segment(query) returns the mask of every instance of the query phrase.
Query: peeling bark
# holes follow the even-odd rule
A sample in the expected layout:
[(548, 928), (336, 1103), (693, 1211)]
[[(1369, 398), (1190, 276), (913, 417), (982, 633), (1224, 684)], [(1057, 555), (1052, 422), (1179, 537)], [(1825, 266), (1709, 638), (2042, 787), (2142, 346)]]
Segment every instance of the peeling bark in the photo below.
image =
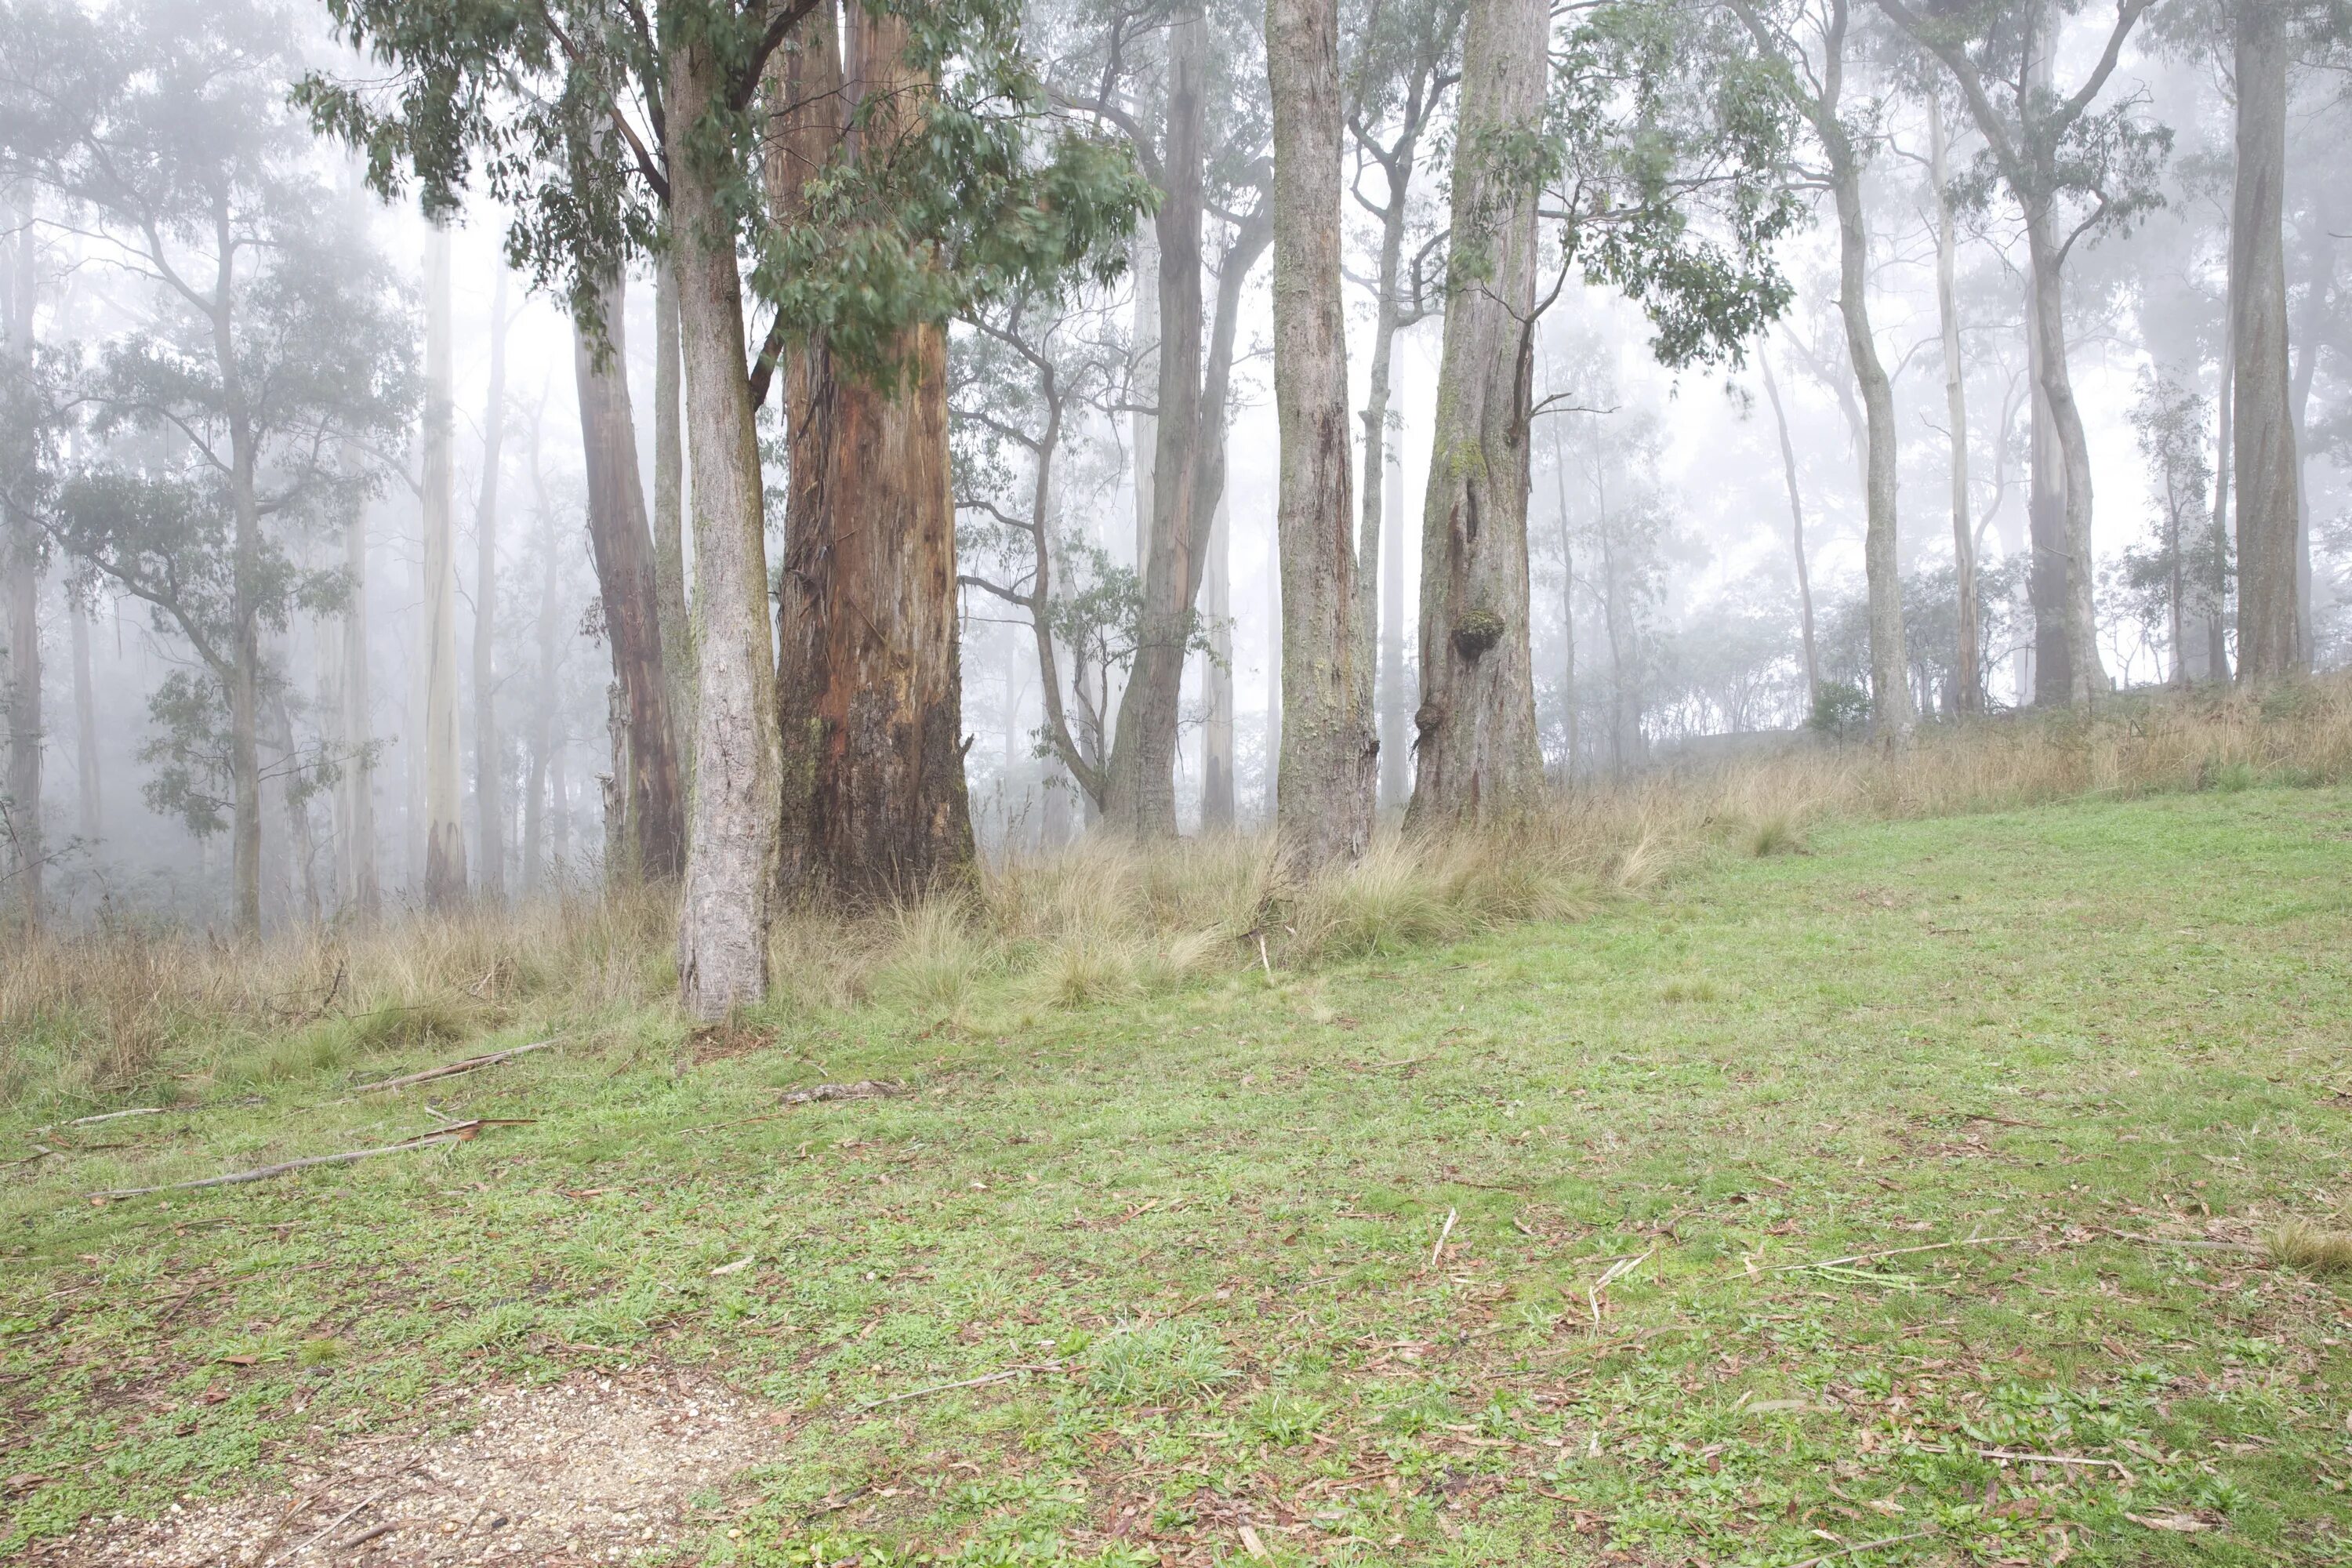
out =
[(2235, 51), (2237, 162), (2231, 234), (2231, 293), (2236, 413), (2234, 462), (2237, 493), (2239, 677), (2258, 683), (2304, 673), (2297, 576), (2298, 474), (2289, 386), (2288, 332), (2283, 225), (2287, 45), (2283, 5), (2242, 0), (2236, 7)]

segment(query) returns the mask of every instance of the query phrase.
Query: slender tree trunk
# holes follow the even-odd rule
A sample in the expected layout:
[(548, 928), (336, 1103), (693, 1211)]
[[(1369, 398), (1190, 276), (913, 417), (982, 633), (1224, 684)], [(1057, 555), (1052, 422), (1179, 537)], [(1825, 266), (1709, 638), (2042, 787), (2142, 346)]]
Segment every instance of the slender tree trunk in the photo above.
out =
[(1927, 101), (1930, 132), (1930, 177), (1936, 206), (1937, 302), (1944, 363), (1958, 605), (1956, 667), (1958, 673), (1958, 709), (1965, 716), (1984, 711), (1975, 533), (1969, 500), (1966, 378), (1956, 286), (1957, 231), (1948, 193), (1948, 151), (1947, 129), (1940, 102), (1931, 93)]
[[(1866, 569), (1874, 729), (1883, 744), (1907, 743), (1916, 724), (1903, 624), (1898, 552), (1896, 495), (1898, 441), (1891, 384), (1877, 352), (1867, 309), (1868, 259), (1859, 158), (1836, 120), (1836, 79), (1843, 68), (1837, 42), (1830, 48), (1822, 134), (1831, 146), (1832, 192), (1838, 217), (1841, 283), (1839, 303), (1850, 359), (1864, 403), (1865, 431)], [(1833, 4), (1833, 14), (1843, 21), (1843, 4)]]
[[(41, 925), (45, 849), (42, 800), (42, 723), (38, 602), (43, 563), (38, 530), (32, 513), (20, 505), (0, 500), (0, 576), (5, 576), (7, 601), (5, 637), (8, 658), (6, 712), (9, 738), (6, 779), (0, 804), (5, 804), (8, 859), (5, 886), (23, 928), (31, 932)], [(6, 351), (18, 374), (30, 369), (38, 283), (37, 255), (33, 230), (22, 214), (9, 213), (19, 224), (7, 293)], [(35, 454), (27, 432), (8, 432), (5, 457), (10, 470), (0, 477), (0, 496), (15, 496), (30, 479)]]
[(1279, 795), (1279, 763), (1282, 727), (1283, 661), (1283, 617), (1281, 579), (1279, 569), (1266, 575), (1268, 646), (1265, 710), (1265, 717), (1264, 795), (1261, 812), (1265, 824), (1271, 826), (1276, 822)]
[[(1274, 381), (1280, 442), (1277, 517), (1283, 600), (1285, 726), (1278, 764), (1276, 836), (1290, 865), (1304, 871), (1354, 859), (1369, 844), (1376, 805), (1378, 740), (1372, 725), (1372, 666), (1350, 532), (1349, 418), (1341, 274), (1341, 114), (1336, 0), (1269, 0), (1266, 31), (1274, 132)], [(1524, 543), (1521, 540), (1521, 616), (1525, 609)]]
[(2175, 482), (2168, 463), (2166, 478), (2165, 517), (2165, 552), (2168, 567), (2168, 628), (2172, 657), (2171, 685), (2185, 690), (2190, 682), (2185, 655), (2183, 540), (2180, 521), (2184, 504), (2174, 489)]
[(1580, 737), (1578, 707), (1574, 549), (1567, 485), (1565, 442), (1555, 421), (1551, 434), (1552, 455), (1555, 469), (1556, 511), (1562, 565), (1563, 661), (1562, 666), (1565, 761), (1562, 772), (1562, 783), (1572, 784), (1575, 780)]
[(2065, 628), (2067, 593), (2065, 534), (2065, 474), (2042, 366), (2048, 353), (2036, 281), (2029, 276), (2026, 300), (2029, 372), (2032, 385), (2030, 407), (2028, 519), (2029, 550), (2028, 594), (2034, 619), (2032, 702), (2041, 707), (2064, 706), (2071, 699), (2071, 658)]
[[(1464, 153), (1454, 167), (1452, 203), (1454, 243), (1435, 414), (1435, 430), (1423, 524), (1417, 777), (1409, 816), (1417, 822), (1454, 822), (1512, 815), (1538, 799), (1544, 783), (1533, 700), (1527, 528), (1536, 255), (1536, 197), (1499, 159)], [(1475, 0), (1466, 15), (1458, 142), (1465, 149), (1533, 133), (1542, 109), (1550, 12), (1541, 0)], [(1473, 235), (1484, 236), (1483, 256), (1467, 255)]]
[(267, 704), (268, 743), (278, 754), (277, 777), (271, 785), (285, 822), (287, 834), (286, 876), (282, 879), (287, 897), (280, 912), (289, 919), (294, 914), (294, 898), (299, 893), (302, 923), (315, 927), (324, 913), (317, 879), (315, 834), (308, 805), (296, 788), (297, 747), (283, 683), (274, 683)]
[(505, 796), (503, 762), (496, 713), (495, 637), (498, 602), (497, 548), (499, 491), (505, 416), (506, 268), (500, 261), (493, 291), (488, 392), (484, 417), (482, 468), (476, 514), (477, 553), (472, 658), (475, 714), (475, 779), (478, 887), (483, 897), (495, 905), (505, 902)]
[(1234, 710), (1233, 638), (1230, 563), (1230, 499), (1221, 495), (1211, 531), (1205, 587), (1211, 648), (1205, 677), (1210, 702), (1204, 739), (1204, 771), (1202, 822), (1203, 829), (1232, 830), (1236, 821)]
[(2297, 587), (2298, 471), (2289, 394), (2287, 322), (2283, 234), (2286, 48), (2284, 6), (2242, 0), (2236, 9), (2236, 175), (2231, 233), (2233, 369), (2237, 417), (2234, 458), (2237, 489), (2239, 672), (2242, 680), (2263, 683), (2303, 673)]
[(1105, 821), (1114, 831), (1142, 837), (1172, 838), (1176, 830), (1173, 771), (1181, 679), (1200, 574), (1199, 549), (1209, 515), (1199, 506), (1197, 447), (1204, 437), (1202, 382), (1203, 351), (1202, 268), (1208, 43), (1204, 12), (1194, 3), (1181, 5), (1170, 23), (1167, 101), (1162, 162), (1167, 188), (1157, 214), (1159, 352), (1155, 453), (1150, 482), (1151, 521), (1142, 560), (1139, 644), (1118, 713), (1102, 805)]
[(2296, 488), (2296, 569), (2299, 658), (2303, 668), (2309, 669), (2316, 658), (2314, 616), (2316, 609), (2312, 546), (2312, 490), (2307, 471), (2312, 447), (2308, 419), (2310, 397), (2326, 321), (2335, 304), (2335, 257), (2332, 226), (2323, 223), (2316, 269), (2307, 286), (2302, 313), (2290, 331), (2294, 345), (2300, 345), (2294, 358), (2290, 392), (2291, 434), (2294, 445)]
[[(663, 660), (673, 732), (680, 741), (681, 765), (691, 762), (681, 742), (694, 732), (696, 673), (684, 539), (684, 435), (681, 419), (679, 316), (677, 284), (667, 258), (656, 262), (656, 325), (653, 501), (654, 556)], [(684, 782), (691, 787), (690, 771)]]
[(678, 969), (683, 1003), (694, 1016), (713, 1020), (763, 998), (767, 988), (769, 916), (775, 885), (780, 772), (773, 636), (769, 613), (761, 479), (749, 381), (741, 291), (726, 171), (699, 142), (706, 118), (722, 111), (724, 71), (704, 40), (673, 49), (665, 95), (674, 257), (678, 290), (684, 392), (696, 438), (690, 443), (698, 681), (692, 800), (678, 937)]
[[(927, 323), (906, 329), (897, 347), (906, 381), (895, 391), (855, 373), (821, 342), (806, 351), (795, 415), (795, 483), (788, 521), (778, 695), (791, 762), (782, 803), (782, 886), (790, 892), (824, 890), (859, 903), (891, 900), (969, 875), (976, 859), (965, 777), (952, 502), (949, 478), (945, 330)], [(931, 84), (906, 64), (909, 37), (903, 17), (850, 12), (842, 103), (870, 106), (853, 134), (856, 157), (881, 160), (901, 139), (921, 134)]]
[(586, 466), (589, 530), (613, 673), (613, 706), (621, 717), (612, 773), (617, 820), (608, 825), (608, 840), (617, 849), (617, 863), (608, 857), (607, 878), (667, 880), (678, 875), (685, 859), (684, 801), (660, 637), (656, 572), (638, 470), (634, 413), (625, 374), (624, 285), (617, 278), (607, 283), (600, 304), (606, 337), (601, 343), (575, 325), (574, 369)]
[(2230, 338), (2236, 308), (2233, 298), (2225, 303), (2223, 347), (2218, 372), (2215, 490), (2210, 542), (2212, 573), (2203, 590), (2209, 603), (2204, 620), (2207, 642), (2207, 679), (2223, 683), (2232, 679), (2228, 637), (2231, 544), (2231, 487), (2234, 434), (2234, 347)]
[(6, 518), (7, 648), (9, 668), (7, 707), (9, 740), (5, 796), (10, 857), (8, 889), (20, 922), (29, 931), (41, 925), (45, 847), (42, 795), (43, 728), (38, 611), (42, 563), (37, 536), (29, 512), (11, 506)]
[(1416, 704), (1408, 684), (1404, 660), (1405, 633), (1404, 591), (1406, 557), (1402, 457), (1397, 442), (1387, 442), (1382, 502), (1382, 556), (1387, 564), (1381, 580), (1381, 639), (1380, 666), (1381, 771), (1381, 805), (1383, 811), (1402, 812), (1408, 805), (1412, 784), (1412, 712)]
[(466, 853), (460, 814), (455, 570), (452, 522), (452, 395), (449, 245), (446, 228), (436, 225), (428, 240), (426, 291), (427, 300), (426, 388), (423, 440), (424, 567), (425, 581), (424, 655), (426, 664), (425, 732), (426, 839), (425, 897), (431, 907), (446, 910), (464, 900), (467, 886)]
[(540, 457), (538, 422), (533, 423), (530, 468), (543, 537), (541, 590), (536, 626), (537, 670), (523, 828), (523, 879), (526, 894), (542, 893), (549, 881), (545, 843), (562, 645), (561, 566), (563, 552), (548, 500)]
[[(1383, 537), (1391, 499), (1387, 485), (1393, 352), (1402, 317), (1401, 283), (1403, 237), (1418, 132), (1409, 129), (1391, 156), (1388, 203), (1382, 210), (1373, 330), (1368, 370), (1368, 391), (1362, 414), (1361, 482), (1357, 552), (1359, 566), (1359, 658), (1370, 668), (1374, 660), (1387, 584), (1401, 574), (1401, 549), (1383, 562)], [(1397, 762), (1386, 755), (1388, 739), (1383, 726), (1382, 796), (1389, 802), (1402, 795), (1401, 786), (1390, 776)], [(1409, 121), (1418, 117), (1418, 100), (1406, 109)]]
[(381, 911), (381, 884), (378, 871), (373, 795), (374, 754), (373, 747), (367, 594), (367, 512), (364, 505), (354, 508), (343, 529), (344, 565), (349, 595), (341, 619), (341, 731), (345, 752), (341, 784), (345, 895), (352, 910), (362, 919), (373, 919)]
[(1814, 617), (1804, 533), (1804, 516), (1796, 457), (1782, 401), (1768, 357), (1759, 353), (1759, 361), (1768, 398), (1774, 413), (1792, 521), (1792, 544), (1801, 616), (1801, 641), (1806, 686), (1806, 707), (1810, 714), (1818, 700), (1819, 674), (1814, 629)]
[(102, 804), (100, 766), (89, 620), (79, 605), (68, 605), (76, 721), (78, 802), (78, 831), (83, 839), (93, 844), (102, 837)]

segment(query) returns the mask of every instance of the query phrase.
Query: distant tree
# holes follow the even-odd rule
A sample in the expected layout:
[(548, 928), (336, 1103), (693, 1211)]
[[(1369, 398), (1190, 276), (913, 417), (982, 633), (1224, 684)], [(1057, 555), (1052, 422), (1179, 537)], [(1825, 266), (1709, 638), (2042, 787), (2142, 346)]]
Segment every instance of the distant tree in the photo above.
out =
[(2071, 90), (2060, 91), (2053, 74), (2058, 26), (2084, 0), (1979, 1), (1956, 6), (1928, 6), (1916, 0), (1878, 0), (1882, 9), (1951, 73), (1986, 147), (1966, 190), (1979, 201), (1997, 181), (2021, 210), (2029, 259), (2036, 381), (2063, 471), (2063, 516), (2051, 515), (2058, 487), (2045, 474), (2037, 487), (2033, 542), (2043, 590), (2034, 596), (2039, 616), (2063, 627), (2063, 637), (2037, 638), (2037, 701), (2087, 704), (2106, 684), (2096, 652), (2090, 451), (2069, 369), (2063, 270), (2076, 243), (2123, 226), (2162, 201), (2154, 178), (2171, 144), (2170, 132), (2144, 119), (2137, 93), (2100, 108), (2101, 98), (2128, 39), (2155, 0), (2116, 0), (2114, 21), (2091, 68)]
[(1891, 381), (1880, 355), (1869, 312), (1869, 243), (1863, 188), (1864, 169), (1874, 149), (1878, 104), (1849, 97), (1848, 76), (1854, 19), (1849, 0), (1730, 0), (1772, 74), (1810, 128), (1821, 163), (1799, 169), (1801, 178), (1828, 191), (1836, 218), (1840, 263), (1838, 300), (1851, 372), (1861, 391), (1864, 415), (1865, 572), (1871, 605), (1872, 686), (1874, 730), (1889, 744), (1906, 742), (1913, 725), (1899, 582), (1896, 495), (1898, 441)]
[(2171, 666), (2170, 683), (2185, 687), (2189, 679), (2187, 652), (2190, 627), (2221, 609), (2210, 600), (2210, 585), (2218, 574), (2209, 560), (2213, 536), (2202, 526), (2213, 468), (2206, 446), (2206, 400), (2169, 376), (2144, 369), (2131, 418), (2157, 506), (2155, 549), (2126, 552), (2125, 581), (2150, 620), (2160, 623)]
[[(113, 440), (62, 488), (50, 531), (80, 570), (151, 605), (162, 628), (185, 643), (203, 671), (163, 689), (152, 710), (173, 758), (151, 793), (202, 832), (228, 827), (233, 842), (233, 910), (241, 931), (259, 929), (265, 629), (282, 628), (293, 608), (330, 606), (343, 591), (339, 573), (306, 564), (292, 538), (341, 518), (375, 477), (341, 462), (348, 443), (371, 444), (403, 427), (414, 405), (410, 321), (380, 259), (310, 166), (308, 136), (283, 111), (284, 83), (300, 68), (288, 17), (268, 5), (231, 0), (196, 9), (112, 6), (98, 11), (41, 0), (9, 0), (0, 23), (0, 173), (47, 190), (63, 211), (81, 215), (102, 258), (145, 285), (148, 310), (139, 328), (102, 345), (85, 388), (98, 435)], [(221, 783), (195, 761), (218, 758)]]

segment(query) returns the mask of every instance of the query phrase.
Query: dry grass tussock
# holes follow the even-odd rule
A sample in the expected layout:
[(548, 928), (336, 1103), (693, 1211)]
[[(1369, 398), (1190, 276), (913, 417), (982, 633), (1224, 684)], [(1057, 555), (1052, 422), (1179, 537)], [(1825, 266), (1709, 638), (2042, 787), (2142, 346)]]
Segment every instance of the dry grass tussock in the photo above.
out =
[[(1912, 817), (2021, 806), (2073, 797), (2340, 782), (2352, 777), (2352, 679), (2334, 678), (2261, 696), (2208, 693), (2113, 700), (2097, 717), (2026, 716), (1929, 730), (1907, 752), (1820, 747), (1576, 791), (1517, 823), (1445, 837), (1387, 831), (1358, 865), (1307, 879), (1287, 875), (1265, 837), (1216, 837), (1153, 848), (1100, 841), (989, 869), (971, 886), (854, 919), (811, 909), (791, 911), (775, 928), (773, 971), (789, 1005), (836, 1008), (877, 1001), (932, 1019), (963, 1020), (983, 996), (1020, 1008), (1078, 1005), (1147, 995), (1210, 973), (1302, 967), (1443, 941), (1526, 920), (1568, 919), (1707, 856), (1793, 853), (1823, 820)], [(671, 912), (662, 894), (572, 898), (509, 912), (402, 917), (368, 930), (327, 929), (238, 945), (201, 934), (123, 927), (11, 944), (0, 956), (0, 1104), (37, 1098), (79, 1104), (179, 1077), (250, 1082), (350, 1062), (375, 1048), (664, 1005), (674, 981)]]

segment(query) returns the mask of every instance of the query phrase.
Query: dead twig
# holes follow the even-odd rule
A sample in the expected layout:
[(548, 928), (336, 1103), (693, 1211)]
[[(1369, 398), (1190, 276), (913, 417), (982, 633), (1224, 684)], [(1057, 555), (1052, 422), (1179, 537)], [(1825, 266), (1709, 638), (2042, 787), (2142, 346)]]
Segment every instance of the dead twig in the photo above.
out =
[(861, 1403), (856, 1408), (868, 1410), (943, 1392), (984, 1386), (1013, 1380), (1027, 1373), (1053, 1372), (1061, 1370), (1061, 1363), (1019, 1364), (975, 1378), (933, 1384)]
[(1941, 1243), (1881, 1250), (1778, 1266), (1759, 1271), (1751, 1266), (1734, 1277), (1798, 1271), (1844, 1266), (1887, 1258), (1914, 1255), (1969, 1247), (1979, 1247), (2024, 1241), (2030, 1238), (2022, 1236), (2002, 1236), (1988, 1237), (1972, 1237)]
[[(298, 1558), (318, 1542), (340, 1528), (388, 1494), (415, 1467), (415, 1461), (412, 1460), (394, 1472), (385, 1484), (303, 1541), (288, 1554), (289, 1560)], [(260, 1568), (269, 1568), (266, 1561), (260, 1564)]]
[(783, 1095), (778, 1110), (720, 1122), (680, 1129), (681, 1134), (710, 1131), (779, 1119), (793, 1108), (809, 1103), (897, 1097), (906, 1092), (905, 1085), (892, 1081), (866, 1079), (848, 1084), (825, 1083)]
[(168, 1192), (192, 1190), (252, 1183), (304, 1169), (347, 1163), (448, 1143), (469, 1141), (487, 1126), (525, 1124), (534, 1119), (480, 1119), (454, 1125), (426, 1136), (381, 1147), (314, 1156), (209, 1178), (131, 1189), (106, 1190), (90, 1194), (91, 1200), (100, 1202)]
[(337, 1543), (336, 1551), (350, 1551), (394, 1531), (397, 1526), (388, 1522), (373, 1528), (357, 1535)]
[(1588, 1302), (1593, 1324), (1598, 1329), (1601, 1321), (1600, 1296), (1612, 1284), (1633, 1272), (1655, 1253), (1654, 1249), (1632, 1259), (1622, 1258), (1612, 1263), (1588, 1290)]
[(164, 1113), (165, 1108), (133, 1108), (72, 1120), (58, 1125), (69, 1127), (91, 1125), (131, 1117)]
[(1795, 1563), (1788, 1564), (1784, 1568), (1820, 1568), (1841, 1560), (1849, 1560), (1861, 1553), (1931, 1537), (1939, 1532), (1929, 1530), (1878, 1539), (1848, 1546), (1843, 1544), (1839, 1551), (1812, 1557)]
[(2264, 1252), (2264, 1248), (2252, 1244), (2197, 1238), (2172, 1237), (2146, 1233), (2138, 1233), (2105, 1226), (2092, 1226), (2095, 1231), (2117, 1238), (2143, 1244), (2180, 1247), (2187, 1249), (2259, 1255)]
[(1445, 1245), (1457, 1221), (1459, 1212), (1450, 1207), (1432, 1253), (1429, 1268), (1433, 1269), (1439, 1266)]
[(2011, 1451), (1990, 1448), (1977, 1448), (1974, 1453), (1979, 1458), (2020, 1463), (2047, 1464), (2063, 1467), (2111, 1468), (2125, 1477), (2129, 1483), (2133, 1473), (2121, 1462), (2109, 1459)]
[(449, 1063), (431, 1068), (360, 1086), (353, 1090), (351, 1098), (370, 1093), (396, 1089), (468, 1072), (504, 1062), (518, 1057), (553, 1047), (568, 1037), (560, 1036)]

